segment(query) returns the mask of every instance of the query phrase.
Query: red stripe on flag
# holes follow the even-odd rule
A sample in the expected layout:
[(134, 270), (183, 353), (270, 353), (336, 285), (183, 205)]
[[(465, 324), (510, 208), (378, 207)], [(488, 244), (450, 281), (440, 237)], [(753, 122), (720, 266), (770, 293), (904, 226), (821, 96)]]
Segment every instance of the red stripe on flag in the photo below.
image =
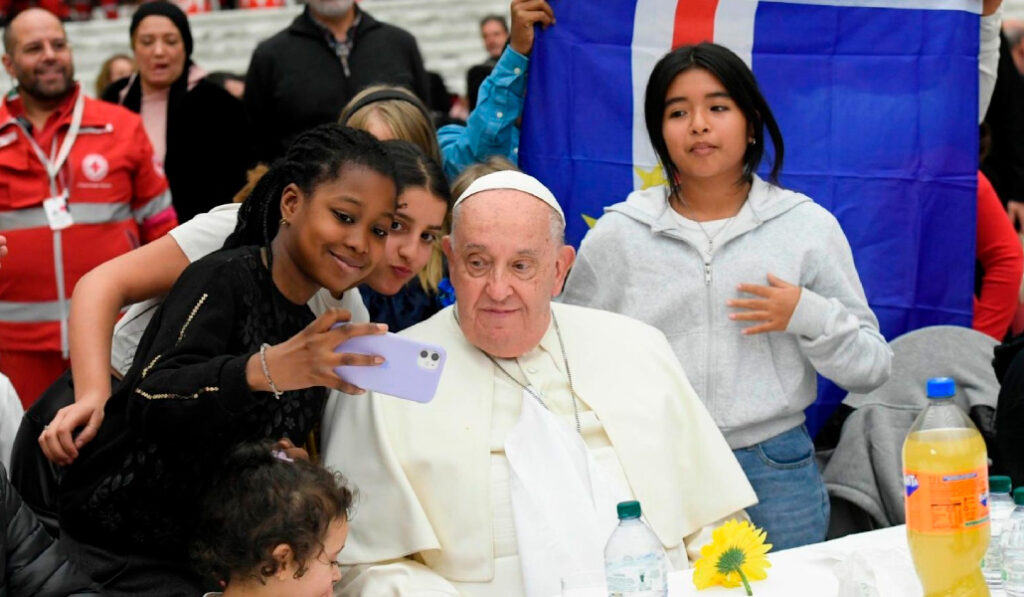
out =
[(719, 0), (679, 0), (677, 4), (672, 47), (674, 49), (680, 46), (714, 40), (714, 26), (715, 16)]

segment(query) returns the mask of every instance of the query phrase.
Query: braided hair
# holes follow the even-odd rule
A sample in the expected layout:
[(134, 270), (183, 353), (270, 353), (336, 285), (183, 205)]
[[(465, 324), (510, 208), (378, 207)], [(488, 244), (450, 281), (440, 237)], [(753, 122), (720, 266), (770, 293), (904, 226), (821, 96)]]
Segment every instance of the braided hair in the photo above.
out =
[(399, 187), (392, 159), (382, 143), (365, 131), (331, 123), (318, 126), (299, 135), (286, 151), (285, 155), (274, 162), (239, 208), (237, 225), (222, 247), (230, 249), (251, 245), (267, 248), (268, 268), (272, 262), (271, 242), (277, 233), (282, 215), (280, 208), (281, 195), (288, 184), (295, 184), (305, 195), (311, 195), (320, 184), (337, 178), (345, 167), (365, 167), (392, 180)]

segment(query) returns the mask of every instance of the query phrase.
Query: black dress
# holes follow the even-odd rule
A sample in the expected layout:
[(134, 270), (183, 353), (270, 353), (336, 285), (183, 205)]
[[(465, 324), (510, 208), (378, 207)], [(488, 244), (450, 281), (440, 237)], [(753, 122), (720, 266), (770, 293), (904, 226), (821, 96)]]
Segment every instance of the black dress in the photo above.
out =
[[(201, 496), (229, 450), (243, 441), (289, 437), (299, 445), (321, 417), (327, 391), (322, 388), (285, 392), (279, 401), (271, 393), (250, 391), (246, 381), (246, 363), (264, 341), (273, 345), (294, 336), (314, 319), (307, 306), (292, 304), (276, 289), (256, 247), (219, 251), (189, 266), (168, 295), (143, 336), (130, 371), (107, 404), (105, 420), (96, 438), (83, 449), (60, 483), (60, 513), (61, 530), (76, 543), (108, 552), (184, 564)], [(98, 582), (105, 582), (86, 561), (83, 566)], [(117, 587), (104, 585), (115, 594)]]

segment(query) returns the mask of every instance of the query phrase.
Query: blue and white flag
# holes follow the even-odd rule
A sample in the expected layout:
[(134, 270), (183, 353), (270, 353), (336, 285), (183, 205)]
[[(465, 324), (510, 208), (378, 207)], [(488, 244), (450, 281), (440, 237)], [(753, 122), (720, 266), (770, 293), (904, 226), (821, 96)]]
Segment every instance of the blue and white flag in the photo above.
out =
[[(972, 314), (978, 150), (978, 61), (980, 0), (551, 0), (558, 23), (540, 34), (532, 57), (520, 153), (521, 166), (549, 186), (566, 209), (569, 240), (577, 245), (589, 227), (584, 219), (601, 217), (603, 207), (624, 200), (629, 192), (665, 181), (643, 124), (643, 97), (648, 77), (656, 61), (673, 47), (707, 40), (725, 45), (742, 57), (752, 68), (782, 130), (786, 149), (782, 185), (806, 194), (835, 214), (849, 239), (867, 296), (887, 338), (921, 327), (940, 324), (970, 325)], [(815, 429), (843, 394), (827, 387), (823, 408), (808, 414)]]

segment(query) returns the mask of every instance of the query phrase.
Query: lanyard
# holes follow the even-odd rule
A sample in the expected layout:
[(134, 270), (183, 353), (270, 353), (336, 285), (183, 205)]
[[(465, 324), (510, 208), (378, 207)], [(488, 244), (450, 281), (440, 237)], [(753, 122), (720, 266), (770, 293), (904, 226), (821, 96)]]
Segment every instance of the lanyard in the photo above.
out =
[(81, 124), (84, 108), (84, 94), (80, 89), (73, 109), (70, 127), (55, 156), (48, 157), (29, 132), (23, 129), (29, 142), (47, 173), (50, 184), (50, 193), (56, 197), (58, 191), (56, 182), (58, 174), (66, 161), (77, 138)]

